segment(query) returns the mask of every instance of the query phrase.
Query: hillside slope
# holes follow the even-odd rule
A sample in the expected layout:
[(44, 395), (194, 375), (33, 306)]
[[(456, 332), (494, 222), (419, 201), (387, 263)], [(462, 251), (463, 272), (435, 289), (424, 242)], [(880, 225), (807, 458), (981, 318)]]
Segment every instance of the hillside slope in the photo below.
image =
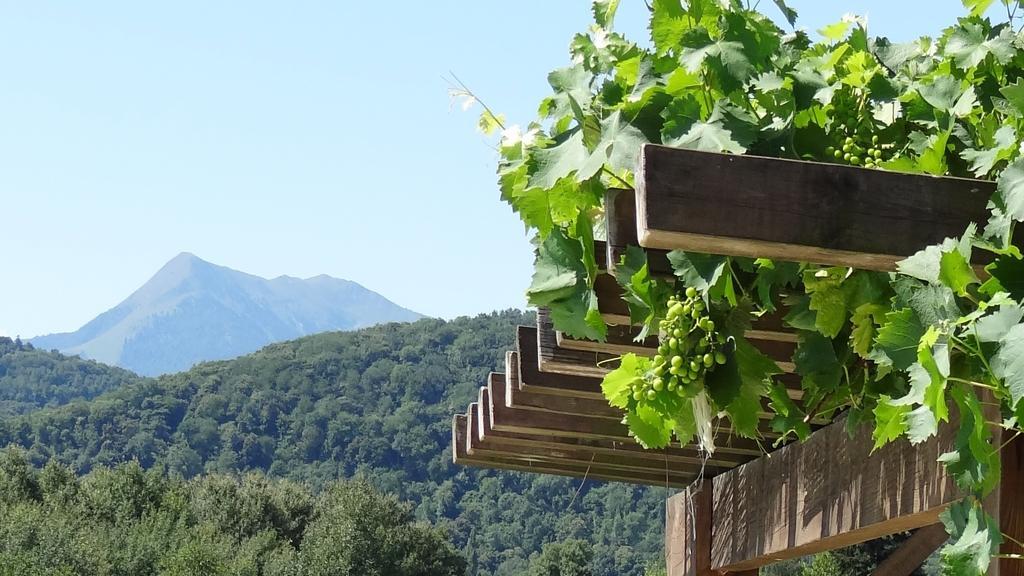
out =
[(324, 276), (302, 279), (285, 276), (267, 279), (212, 264), (188, 253), (182, 253), (167, 263), (147, 282), (121, 303), (73, 332), (40, 336), (30, 341), (38, 348), (58, 350), (126, 368), (143, 375), (158, 375), (187, 369), (197, 362), (230, 358), (254, 351), (267, 344), (331, 330), (352, 330), (384, 322), (417, 320), (421, 315), (401, 307), (356, 283)]
[(53, 458), (83, 471), (136, 458), (144, 466), (188, 477), (201, 473), (258, 470), (318, 487), (338, 478), (363, 475), (380, 487), (415, 503), (418, 518), (446, 526), (470, 563), (470, 574), (523, 574), (529, 558), (546, 543), (579, 537), (593, 544), (595, 574), (640, 576), (646, 564), (661, 557), (664, 490), (589, 481), (574, 479), (467, 469), (450, 463), (450, 413), (464, 409), (489, 371), (499, 367), (514, 335), (513, 325), (532, 322), (531, 316), (511, 311), (449, 321), (426, 319), (410, 324), (389, 324), (351, 332), (326, 333), (268, 346), (256, 353), (233, 360), (201, 364), (186, 372), (133, 382), (98, 397), (0, 420), (0, 445), (14, 443), (27, 449), (30, 459), (39, 465)]

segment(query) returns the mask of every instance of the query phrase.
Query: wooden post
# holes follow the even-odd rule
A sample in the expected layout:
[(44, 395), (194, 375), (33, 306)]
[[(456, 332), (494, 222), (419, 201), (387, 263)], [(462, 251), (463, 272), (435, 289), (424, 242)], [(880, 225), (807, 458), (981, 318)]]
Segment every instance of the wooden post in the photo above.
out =
[[(1011, 441), (1012, 433), (1004, 430), (1002, 442), (1010, 442), (1002, 451), (1002, 475), (999, 490), (999, 515), (1000, 529), (1005, 536), (1000, 550), (1000, 554), (1009, 554), (1024, 555), (1024, 547), (1019, 545), (1024, 542), (1024, 438), (1018, 437)], [(1024, 559), (1003, 558), (998, 561), (998, 576), (1024, 576)]]
[(711, 481), (695, 482), (682, 492), (667, 500), (666, 505), (666, 563), (668, 576), (715, 576), (719, 574), (711, 569), (712, 510), (713, 500)]

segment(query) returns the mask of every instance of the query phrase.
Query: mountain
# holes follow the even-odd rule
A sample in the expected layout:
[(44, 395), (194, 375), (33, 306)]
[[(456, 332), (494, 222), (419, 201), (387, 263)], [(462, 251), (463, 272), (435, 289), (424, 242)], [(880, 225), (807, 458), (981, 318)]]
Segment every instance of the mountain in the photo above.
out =
[[(532, 315), (508, 311), (446, 321), (426, 318), (410, 324), (388, 324), (347, 332), (328, 332), (274, 344), (236, 359), (199, 364), (187, 371), (155, 378), (128, 378), (99, 396), (51, 403), (0, 419), (0, 446), (17, 445), (34, 466), (56, 461), (90, 477), (103, 467), (135, 461), (152, 473), (174, 478), (257, 472), (307, 485), (317, 492), (339, 479), (360, 477), (412, 504), (416, 519), (444, 528), (469, 564), (468, 574), (496, 576), (540, 574), (530, 566), (555, 544), (582, 541), (592, 557), (588, 573), (597, 576), (644, 576), (647, 565), (657, 563), (662, 555), (665, 489), (454, 466), (450, 453), (451, 413), (464, 410), (489, 372), (504, 364), (504, 351), (513, 345), (514, 326), (534, 322)], [(55, 353), (16, 349), (0, 357), (0, 374), (44, 354), (53, 357), (35, 376), (45, 380), (50, 372), (66, 373), (70, 361), (87, 370), (94, 365)], [(24, 378), (0, 383), (0, 387), (32, 385)], [(3, 500), (5, 470), (0, 460), (0, 505)], [(125, 372), (110, 370), (111, 378)]]
[(171, 260), (127, 299), (74, 332), (40, 336), (30, 341), (37, 348), (58, 350), (126, 368), (143, 375), (157, 375), (183, 370), (201, 361), (231, 358), (254, 351), (270, 343), (331, 330), (351, 330), (386, 322), (415, 321), (421, 315), (401, 307), (354, 282), (324, 276), (302, 279), (286, 276), (266, 279), (209, 263), (189, 253), (182, 253)]

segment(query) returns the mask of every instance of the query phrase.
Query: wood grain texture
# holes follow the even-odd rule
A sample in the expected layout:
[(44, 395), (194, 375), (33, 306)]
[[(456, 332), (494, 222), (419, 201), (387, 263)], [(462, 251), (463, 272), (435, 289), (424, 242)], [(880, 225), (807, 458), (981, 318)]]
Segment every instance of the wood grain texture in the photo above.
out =
[(684, 491), (666, 500), (666, 564), (668, 576), (716, 576), (716, 572), (712, 570), (711, 557), (713, 519), (713, 495), (710, 481), (706, 480), (692, 484)]
[(518, 355), (514, 352), (509, 352), (506, 356), (506, 372), (500, 378), (505, 381), (503, 401), (508, 408), (519, 408), (560, 414), (577, 415), (586, 415), (621, 420), (623, 416), (622, 410), (612, 407), (603, 399), (595, 399), (584, 397), (538, 393), (522, 388), (519, 384), (518, 369)]
[(494, 454), (482, 448), (475, 454), (470, 454), (466, 447), (470, 436), (468, 432), (470, 424), (468, 416), (464, 414), (458, 414), (453, 417), (452, 428), (452, 451), (454, 464), (489, 469), (497, 469), (564, 476), (597, 480), (630, 483), (636, 483), (642, 479), (644, 484), (655, 485), (664, 485), (663, 476), (660, 484), (658, 478), (646, 477), (640, 478), (636, 473), (611, 470), (598, 466), (588, 465), (584, 466), (561, 463), (544, 462), (538, 459), (532, 460)]
[(948, 237), (959, 237), (970, 222), (986, 223), (988, 216), (986, 205), (995, 188), (992, 182), (889, 172), (838, 165), (684, 150), (646, 144), (642, 149), (636, 187), (638, 240), (641, 246), (652, 249), (678, 249), (737, 256), (771, 258), (879, 270), (894, 270), (896, 262)]
[(568, 349), (558, 346), (557, 336), (547, 308), (539, 308), (537, 312), (537, 327), (539, 368), (541, 372), (581, 376), (602, 377), (610, 370), (615, 368), (618, 364), (617, 360), (618, 354)]
[[(1024, 548), (1016, 543), (1024, 543), (1024, 438), (1020, 437), (1010, 441), (1012, 433), (1003, 431), (1003, 442), (1010, 442), (1002, 449), (1002, 463), (1001, 481), (999, 489), (999, 518), (1001, 531), (1017, 542), (1005, 538), (1000, 550), (1001, 554), (1015, 554), (1024, 555)], [(1024, 576), (1024, 560), (1005, 558), (998, 561), (998, 576)]]
[(516, 356), (518, 360), (519, 389), (536, 393), (569, 396), (604, 401), (600, 386), (601, 378), (595, 377), (541, 372), (538, 354), (538, 332), (536, 327), (519, 326), (517, 330), (516, 345)]
[[(636, 199), (635, 194), (632, 190), (612, 189), (607, 191), (604, 203), (607, 241), (605, 242), (607, 270), (613, 274), (617, 264), (629, 246), (640, 246), (637, 235), (636, 214)], [(648, 268), (650, 275), (664, 277), (673, 277), (674, 273), (667, 257), (667, 251), (661, 250), (645, 250), (647, 254)]]
[(915, 447), (904, 440), (894, 442), (872, 453), (873, 442), (868, 428), (863, 427), (850, 439), (845, 429), (845, 421), (839, 421), (812, 434), (806, 442), (788, 446), (714, 478), (715, 501), (713, 551), (713, 564), (716, 570), (732, 572), (756, 568), (773, 562), (851, 545), (890, 534), (930, 525), (938, 521), (938, 515), (947, 505), (962, 496), (936, 458), (953, 447), (956, 423), (942, 425), (938, 436)]
[(931, 554), (946, 542), (949, 537), (943, 524), (934, 524), (919, 529), (907, 540), (876, 567), (871, 576), (909, 576), (923, 564)]

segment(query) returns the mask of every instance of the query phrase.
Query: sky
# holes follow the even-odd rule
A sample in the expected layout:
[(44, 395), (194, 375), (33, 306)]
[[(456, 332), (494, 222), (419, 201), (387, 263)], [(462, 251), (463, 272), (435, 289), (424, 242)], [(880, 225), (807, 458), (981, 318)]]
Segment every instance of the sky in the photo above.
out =
[[(128, 296), (177, 253), (189, 251), (208, 261), (264, 277), (328, 275), (353, 280), (415, 311), (445, 318), (525, 305), (524, 291), (532, 273), (532, 252), (522, 225), (499, 198), (494, 175), (497, 155), (475, 127), (477, 112), (451, 106), (446, 78), (453, 72), (487, 104), (513, 122), (528, 124), (547, 91), (546, 72), (568, 64), (568, 40), (590, 24), (589, 2), (582, 0), (383, 2), (324, 1), (30, 2), (0, 0), (0, 231), (6, 246), (0, 257), (0, 334), (28, 336), (75, 329)], [(870, 33), (902, 40), (935, 33), (964, 12), (959, 0), (789, 0), (802, 16), (799, 25), (813, 31), (849, 12), (868, 15)], [(623, 0), (615, 28), (638, 40), (645, 38), (646, 10), (642, 0)], [(762, 0), (762, 9), (774, 13), (772, 2)]]

